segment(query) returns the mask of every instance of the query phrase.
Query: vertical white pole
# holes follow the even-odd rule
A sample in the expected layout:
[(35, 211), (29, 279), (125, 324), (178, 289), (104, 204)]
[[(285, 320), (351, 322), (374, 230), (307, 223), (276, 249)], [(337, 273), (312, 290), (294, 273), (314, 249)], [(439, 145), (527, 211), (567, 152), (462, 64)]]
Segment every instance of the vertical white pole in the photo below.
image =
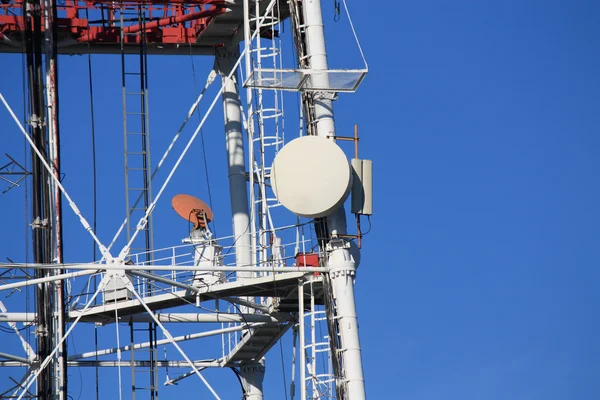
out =
[(304, 314), (304, 282), (300, 279), (298, 286), (299, 311), (298, 315), (299, 329), (299, 340), (300, 362), (300, 400), (306, 400), (306, 371), (305, 348), (305, 337)]
[(314, 287), (312, 281), (310, 284), (310, 313), (311, 349), (311, 353), (310, 358), (312, 378), (312, 384), (313, 396), (318, 390), (317, 384), (318, 380), (317, 373), (317, 359), (316, 336), (316, 318), (315, 314), (316, 310), (315, 304)]
[(332, 250), (329, 260), (330, 276), (335, 300), (336, 312), (342, 348), (340, 354), (343, 359), (344, 381), (348, 400), (365, 400), (366, 396), (363, 371), (354, 292), (354, 282), (356, 267), (354, 262), (348, 251), (342, 248)]
[[(238, 81), (239, 73), (234, 73), (231, 79), (226, 79), (232, 70), (239, 56), (239, 50), (218, 49), (216, 54), (215, 61), (215, 70), (221, 75), (223, 82), (223, 98), (228, 165), (232, 220), (235, 244), (236, 258), (237, 267), (249, 266), (253, 265), (253, 257), (251, 233), (252, 229), (248, 204), (248, 192), (245, 171), (245, 162), (242, 126), (242, 112)], [(265, 371), (264, 359), (240, 365), (240, 373), (246, 392), (246, 400), (263, 400), (262, 387)], [(238, 281), (254, 277), (254, 272), (241, 272), (237, 271)], [(247, 313), (246, 307), (242, 307), (241, 312)], [(251, 165), (250, 174), (254, 171)]]
[(244, 400), (263, 400), (263, 382), (265, 371), (265, 363), (264, 358), (258, 361), (253, 361), (246, 363), (242, 363), (240, 366), (240, 374), (242, 377), (246, 393), (245, 394)]
[[(306, 42), (307, 52), (310, 68), (316, 70), (327, 70), (328, 66), (324, 35), (324, 31), (321, 7), (321, 0), (303, 0), (303, 4), (306, 38)], [(335, 134), (332, 100), (328, 99), (323, 96), (317, 96), (314, 102), (317, 132), (318, 136), (334, 136)], [(327, 74), (322, 74), (315, 74), (311, 76), (312, 84), (318, 87), (329, 87), (329, 78)]]
[[(314, 70), (319, 70), (328, 71), (328, 66), (321, 7), (321, 0), (303, 0), (303, 10), (305, 25), (307, 52), (310, 68)], [(314, 100), (316, 127), (317, 136), (328, 137), (332, 137), (336, 135), (333, 111), (333, 103), (331, 99), (327, 97), (327, 92), (320, 95), (316, 95)], [(340, 234), (346, 234), (346, 221), (344, 209), (341, 207), (328, 218), (328, 224), (331, 231)], [(329, 87), (329, 76), (325, 73), (316, 73), (311, 75), (312, 84), (317, 87)]]
[[(239, 95), (238, 74), (234, 73), (229, 80), (225, 79), (231, 71), (240, 54), (238, 50), (229, 51), (225, 50), (218, 50), (215, 59), (215, 69), (222, 77), (223, 91), (222, 96), (223, 100), (228, 164), (228, 169), (233, 231), (235, 239), (235, 249), (236, 265), (240, 267), (252, 265), (251, 239), (250, 234), (251, 229), (250, 224), (248, 201), (248, 192), (245, 171), (245, 162), (242, 126), (241, 103)], [(237, 272), (238, 277), (243, 278), (252, 277), (252, 272)]]
[[(340, 329), (340, 336), (342, 348), (340, 353), (343, 358), (343, 377), (348, 400), (362, 400), (366, 398), (354, 294), (354, 279), (356, 267), (354, 261), (342, 241), (333, 241), (329, 243), (331, 251), (328, 262), (333, 292), (336, 302), (336, 315)], [(303, 7), (308, 55), (311, 70), (328, 70), (321, 6), (321, 0), (303, 0)], [(335, 136), (335, 130), (332, 100), (324, 94), (315, 99), (315, 111), (317, 134), (323, 137), (330, 137)], [(345, 210), (341, 206), (328, 220), (329, 229), (331, 233), (346, 234)], [(313, 85), (324, 87), (329, 87), (329, 79), (326, 73), (311, 75)]]

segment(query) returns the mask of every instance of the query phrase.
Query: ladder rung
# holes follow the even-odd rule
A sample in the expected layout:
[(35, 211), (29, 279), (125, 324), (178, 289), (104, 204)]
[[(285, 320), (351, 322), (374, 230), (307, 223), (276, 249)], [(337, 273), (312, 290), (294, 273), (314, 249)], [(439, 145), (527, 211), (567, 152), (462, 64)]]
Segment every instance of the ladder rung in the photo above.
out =
[(131, 112), (127, 111), (126, 114), (127, 115), (144, 115), (147, 113), (141, 112)]

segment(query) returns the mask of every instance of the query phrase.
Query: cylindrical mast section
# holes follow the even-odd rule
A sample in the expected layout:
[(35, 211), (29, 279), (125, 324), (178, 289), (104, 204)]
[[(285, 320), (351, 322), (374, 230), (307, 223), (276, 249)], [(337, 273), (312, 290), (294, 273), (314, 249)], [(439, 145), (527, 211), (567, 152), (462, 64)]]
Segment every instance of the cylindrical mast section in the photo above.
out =
[[(215, 58), (215, 70), (220, 74), (223, 81), (223, 98), (228, 166), (233, 229), (235, 241), (236, 263), (237, 267), (248, 267), (252, 265), (253, 259), (251, 240), (251, 231), (248, 202), (248, 193), (245, 170), (245, 160), (242, 127), (242, 119), (241, 102), (239, 94), (238, 73), (234, 73), (230, 79), (225, 79), (231, 72), (239, 56), (239, 50), (229, 51), (225, 49), (218, 49)], [(264, 360), (241, 365), (240, 373), (246, 392), (245, 399), (252, 400), (263, 400), (262, 385), (265, 371)], [(238, 280), (243, 280), (254, 276), (254, 272), (241, 272), (237, 271)], [(247, 308), (242, 306), (242, 312), (247, 313)]]
[(341, 352), (344, 384), (348, 400), (366, 400), (366, 395), (363, 370), (354, 292), (354, 282), (356, 270), (356, 265), (348, 250), (340, 246), (339, 248), (333, 243), (333, 249), (329, 258), (330, 278), (333, 290), (333, 295), (335, 299), (336, 315), (342, 347)]
[(264, 358), (262, 360), (256, 361), (245, 362), (240, 365), (240, 373), (244, 387), (245, 393), (244, 400), (263, 400), (263, 383), (265, 371), (265, 363)]
[[(245, 170), (245, 159), (242, 126), (241, 101), (239, 95), (238, 74), (234, 73), (230, 79), (227, 78), (239, 56), (239, 49), (232, 50), (218, 49), (215, 58), (215, 69), (221, 76), (224, 89), (222, 94), (224, 111), (229, 183), (233, 231), (235, 243), (235, 251), (236, 265), (240, 267), (252, 265), (252, 259), (249, 210), (248, 203), (248, 193)], [(238, 272), (238, 277), (252, 277), (252, 273)]]
[[(314, 70), (328, 70), (328, 64), (324, 36), (324, 30), (321, 7), (321, 0), (304, 0), (303, 5), (305, 28), (305, 32), (307, 52), (310, 68)], [(317, 135), (326, 137), (335, 135), (335, 130), (332, 100), (326, 93), (317, 93), (314, 98), (314, 109)], [(314, 74), (310, 77), (315, 87), (329, 87), (329, 76), (325, 73), (321, 74)]]
[[(305, 25), (305, 36), (307, 53), (310, 69), (315, 70), (321, 70), (326, 71), (323, 73), (313, 73), (310, 78), (314, 86), (319, 87), (329, 87), (328, 65), (320, 0), (306, 0), (302, 2)], [(318, 136), (334, 138), (335, 134), (335, 127), (333, 109), (332, 92), (321, 92), (315, 94), (313, 98), (316, 133)], [(329, 217), (327, 222), (329, 231), (339, 234), (346, 234), (347, 229), (344, 208), (341, 207)]]
[[(347, 400), (362, 400), (366, 398), (354, 294), (354, 281), (356, 266), (354, 261), (343, 240), (333, 238), (327, 245), (330, 254), (328, 264), (336, 308), (336, 316), (329, 316), (328, 324), (337, 323), (341, 343), (342, 377)], [(321, 8), (321, 0), (305, 0), (302, 2), (305, 25), (305, 36), (310, 69), (315, 70), (323, 70), (324, 73), (313, 73), (311, 77), (314, 86), (323, 87), (329, 87), (328, 68)], [(324, 92), (315, 94), (314, 101), (316, 132), (318, 136), (334, 138), (335, 130), (331, 92)], [(343, 206), (327, 219), (328, 229), (331, 234), (346, 234), (345, 212)]]

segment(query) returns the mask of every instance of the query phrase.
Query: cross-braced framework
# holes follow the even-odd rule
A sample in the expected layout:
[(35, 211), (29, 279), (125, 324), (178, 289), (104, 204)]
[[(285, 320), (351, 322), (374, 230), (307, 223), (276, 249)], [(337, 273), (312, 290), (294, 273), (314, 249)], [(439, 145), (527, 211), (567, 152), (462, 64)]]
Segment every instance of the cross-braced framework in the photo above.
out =
[[(58, 124), (53, 129), (50, 155), (32, 131), (43, 125), (30, 120), (25, 127), (1, 92), (0, 99), (30, 148), (37, 166), (34, 174), (46, 176), (49, 193), (59, 194), (51, 204), (59, 211), (62, 198), (97, 246), (101, 260), (89, 263), (65, 263), (61, 257), (36, 259), (36, 263), (0, 263), (0, 292), (12, 295), (9, 309), (0, 301), (0, 323), (17, 336), (22, 349), (0, 347), (0, 365), (9, 371), (10, 387), (0, 388), (1, 397), (68, 399), (67, 371), (72, 368), (94, 368), (98, 394), (98, 370), (113, 366), (117, 371), (117, 384), (110, 396), (158, 397), (153, 377), (165, 377), (164, 385), (174, 385), (190, 377), (197, 377), (206, 393), (220, 400), (219, 389), (204, 376), (207, 369), (232, 369), (239, 379), (245, 399), (263, 399), (263, 376), (271, 371), (263, 358), (291, 329), (293, 340), (290, 397), (305, 399), (365, 399), (353, 286), (357, 263), (356, 246), (342, 221), (343, 206), (328, 218), (301, 218), (283, 209), (271, 187), (271, 164), (286, 142), (283, 91), (302, 91), (304, 119), (296, 132), (336, 139), (332, 102), (337, 91), (355, 91), (367, 70), (328, 70), (320, 1), (239, 0), (182, 2), (155, 2), (133, 1), (125, 3), (93, 2), (40, 3), (19, 0), (0, 6), (0, 41), (14, 51), (19, 51), (18, 38), (45, 34), (53, 40), (45, 59), (48, 64), (60, 52), (78, 51), (83, 43), (96, 52), (134, 54), (138, 45), (146, 46), (148, 54), (167, 47), (167, 55), (178, 51), (172, 44), (186, 43), (197, 54), (213, 54), (216, 62), (203, 88), (153, 170), (149, 164), (149, 139), (142, 130), (144, 189), (138, 196), (127, 197), (127, 216), (108, 245), (102, 242), (61, 181), (58, 159)], [(181, 245), (156, 249), (148, 244), (136, 252), (136, 238), (151, 235), (148, 225), (156, 208), (165, 203), (166, 190), (218, 102), (223, 105), (233, 234), (218, 237), (210, 230), (210, 209), (190, 208), (188, 219), (198, 218)], [(282, 22), (292, 15), (296, 65), (285, 69), (282, 52)], [(18, 308), (19, 298), (25, 303), (30, 291), (47, 296), (49, 315), (42, 318), (40, 305), (33, 313)], [(201, 102), (205, 112), (178, 155), (170, 154)], [(85, 349), (66, 349), (71, 335), (91, 335), (97, 338), (86, 343)], [(149, 371), (152, 377), (147, 396), (135, 381), (138, 371)], [(219, 75), (222, 82), (213, 99), (205, 105), (204, 96)], [(157, 326), (156, 333), (144, 337), (135, 335), (135, 326)], [(47, 82), (47, 109), (57, 108), (54, 88)], [(45, 338), (32, 345), (21, 331), (35, 327), (37, 337)], [(142, 83), (143, 124), (147, 124), (147, 83)], [(153, 181), (159, 169), (165, 168), (167, 158), (174, 161), (161, 182)], [(143, 203), (137, 224), (129, 221), (139, 200)], [(136, 22), (125, 20), (127, 6), (136, 11)], [(122, 231), (127, 231), (126, 244), (120, 249), (115, 248)], [(24, 178), (30, 174), (14, 159), (6, 167), (19, 166)], [(47, 225), (55, 231), (61, 222), (58, 216)], [(59, 36), (51, 25), (61, 17)], [(45, 245), (60, 248), (56, 241), (47, 239)], [(102, 17), (101, 21), (90, 19), (89, 12)], [(41, 29), (41, 15), (45, 15), (45, 29)], [(191, 346), (200, 338), (205, 346)], [(245, 95), (240, 91), (240, 82), (245, 82)], [(238, 42), (246, 43), (240, 52)]]

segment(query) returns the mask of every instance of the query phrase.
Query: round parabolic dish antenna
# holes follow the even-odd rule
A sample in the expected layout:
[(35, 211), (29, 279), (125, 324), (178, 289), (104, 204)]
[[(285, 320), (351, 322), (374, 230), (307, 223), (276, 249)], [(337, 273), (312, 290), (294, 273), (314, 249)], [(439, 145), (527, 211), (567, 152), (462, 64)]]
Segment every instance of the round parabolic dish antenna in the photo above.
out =
[(290, 211), (300, 216), (311, 218), (325, 217), (337, 209), (346, 200), (351, 188), (351, 170), (349, 162), (341, 148), (333, 141), (319, 136), (304, 136), (290, 142), (279, 151), (273, 163), (271, 173), (271, 186), (279, 202)]
[(185, 194), (178, 194), (172, 198), (172, 206), (176, 213), (186, 220), (194, 224), (194, 228), (197, 229), (205, 226), (209, 222), (213, 220), (213, 212), (207, 204), (193, 196)]

